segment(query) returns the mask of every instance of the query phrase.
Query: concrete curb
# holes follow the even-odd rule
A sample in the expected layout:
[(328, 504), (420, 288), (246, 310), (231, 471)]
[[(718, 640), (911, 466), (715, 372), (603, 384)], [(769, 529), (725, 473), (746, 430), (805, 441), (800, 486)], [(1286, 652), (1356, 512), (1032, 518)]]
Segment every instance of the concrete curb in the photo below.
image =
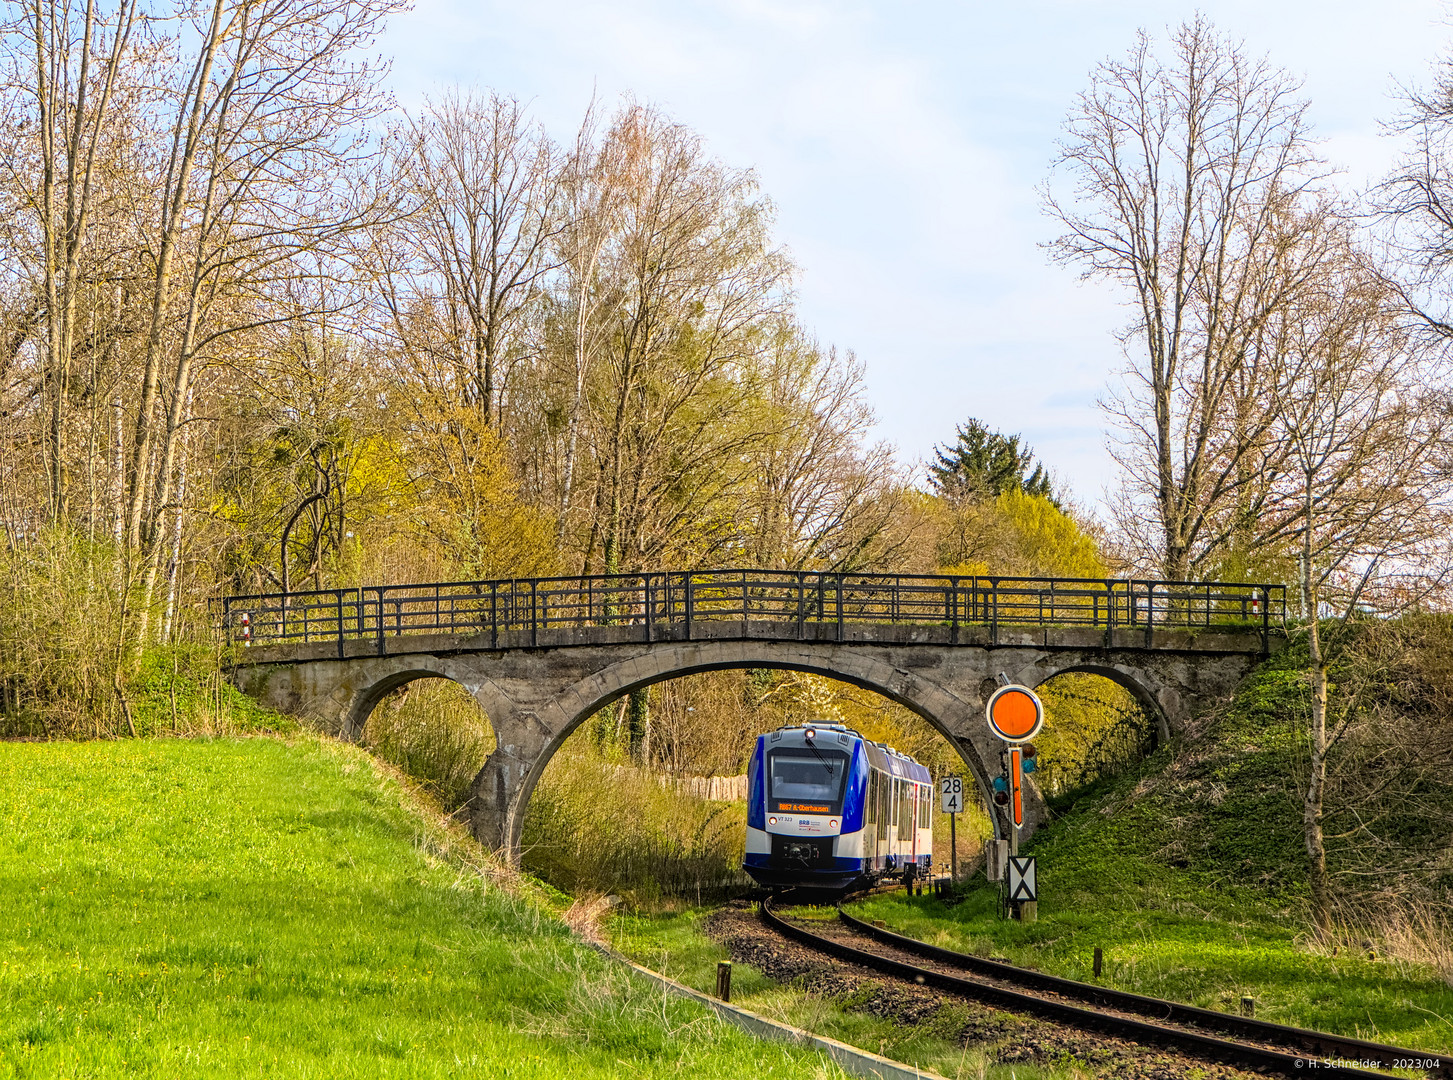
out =
[(877, 1080), (946, 1080), (938, 1074), (918, 1069), (857, 1048), (837, 1040), (817, 1035), (784, 1023), (769, 1019), (746, 1009), (722, 1001), (641, 966), (612, 951), (603, 950), (614, 959), (626, 965), (639, 976), (655, 983), (669, 993), (696, 1000), (716, 1012), (719, 1017), (759, 1039), (788, 1042), (820, 1051), (850, 1075)]

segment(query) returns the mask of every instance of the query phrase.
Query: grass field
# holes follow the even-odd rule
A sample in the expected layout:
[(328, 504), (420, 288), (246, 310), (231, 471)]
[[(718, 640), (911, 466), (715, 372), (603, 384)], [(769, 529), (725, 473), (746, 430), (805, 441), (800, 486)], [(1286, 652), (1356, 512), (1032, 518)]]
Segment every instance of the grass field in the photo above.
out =
[(971, 893), (965, 902), (951, 908), (933, 899), (888, 894), (849, 906), (858, 917), (883, 920), (890, 929), (955, 950), (1005, 957), (1017, 964), (1093, 983), (1092, 956), (1095, 945), (1104, 949), (1105, 969), (1099, 984), (1229, 1012), (1237, 1011), (1241, 995), (1254, 996), (1258, 1018), (1446, 1054), (1453, 1049), (1453, 991), (1432, 969), (1406, 963), (1366, 959), (1365, 954), (1309, 950), (1298, 933), (1299, 920), (1282, 908), (1190, 887), (1166, 893), (1149, 886), (1094, 898), (1074, 886), (1070, 875), (1047, 869), (1042, 878), (1038, 921), (1029, 925), (999, 919), (996, 893), (987, 885)]
[(675, 1076), (808, 1078), (840, 1075), (813, 1054), (752, 1041), (691, 1003), (667, 1000), (572, 938), (537, 895), (468, 862), (472, 847), (426, 814), (361, 751), (306, 737), (242, 739), (0, 744), (0, 1077), (450, 1077), (570, 1078)]

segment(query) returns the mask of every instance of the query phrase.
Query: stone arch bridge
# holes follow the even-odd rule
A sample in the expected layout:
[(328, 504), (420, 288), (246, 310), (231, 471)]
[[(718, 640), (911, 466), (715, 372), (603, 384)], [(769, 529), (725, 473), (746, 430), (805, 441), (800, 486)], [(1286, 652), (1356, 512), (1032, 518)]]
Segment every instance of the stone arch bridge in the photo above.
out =
[[(988, 732), (982, 705), (1000, 675), (1032, 687), (1067, 671), (1099, 673), (1127, 688), (1154, 719), (1162, 737), (1182, 730), (1199, 711), (1225, 697), (1261, 658), (1281, 646), (1285, 599), (1283, 586), (1215, 582), (907, 576), (735, 570), (400, 586), (230, 597), (222, 601), (223, 630), (234, 647), (234, 676), (240, 688), (278, 710), (297, 715), (347, 740), (358, 739), (374, 706), (390, 691), (417, 678), (446, 677), (466, 687), (488, 716), (497, 745), (476, 779), (469, 808), (473, 830), (482, 842), (515, 858), (528, 799), (551, 757), (584, 720), (631, 691), (682, 675), (729, 668), (787, 669), (825, 675), (882, 694), (921, 715), (953, 744), (982, 791), (999, 770), (1000, 743)], [(1031, 790), (1026, 812), (1029, 831), (1044, 819), (1043, 801)]]

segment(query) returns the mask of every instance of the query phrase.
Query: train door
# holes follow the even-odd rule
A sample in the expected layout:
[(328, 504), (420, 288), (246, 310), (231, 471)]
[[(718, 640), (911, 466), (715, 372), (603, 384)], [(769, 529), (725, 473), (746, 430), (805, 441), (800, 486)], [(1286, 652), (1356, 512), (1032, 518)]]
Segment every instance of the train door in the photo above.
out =
[(867, 790), (863, 796), (863, 862), (867, 866), (872, 866), (878, 852), (878, 778), (878, 774), (870, 768), (867, 772)]
[(917, 859), (918, 835), (917, 829), (918, 813), (919, 785), (914, 783), (909, 786), (911, 799), (909, 808), (913, 823), (910, 844), (910, 861), (916, 863)]
[[(880, 860), (888, 854), (888, 842), (891, 814), (889, 804), (890, 782), (886, 775), (880, 772), (876, 774), (878, 782), (875, 840), (874, 846), (875, 858)], [(882, 865), (881, 860), (878, 865)]]
[(912, 821), (909, 814), (912, 804), (912, 798), (910, 790), (910, 781), (906, 779), (899, 779), (895, 781), (898, 788), (897, 810), (896, 814), (897, 828), (897, 851), (901, 860), (907, 858), (912, 848)]

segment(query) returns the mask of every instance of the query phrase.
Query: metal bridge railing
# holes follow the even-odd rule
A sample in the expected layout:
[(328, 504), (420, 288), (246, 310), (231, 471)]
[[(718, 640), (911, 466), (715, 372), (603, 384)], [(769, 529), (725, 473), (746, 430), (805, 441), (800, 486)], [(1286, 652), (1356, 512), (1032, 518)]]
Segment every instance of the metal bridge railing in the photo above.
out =
[[(574, 628), (638, 626), (641, 640), (691, 640), (699, 624), (733, 622), (795, 626), (800, 638), (813, 626), (812, 638), (842, 639), (847, 625), (913, 624), (950, 627), (955, 641), (960, 626), (989, 627), (996, 641), (999, 628), (1077, 627), (1106, 628), (1238, 628), (1259, 630), (1266, 650), (1272, 625), (1285, 619), (1285, 585), (1104, 579), (888, 575), (756, 570), (712, 570), (384, 586), (224, 597), (220, 602), (222, 629), (229, 641), (246, 645), (337, 642), (341, 656), (345, 641), (373, 639), (382, 653), (387, 638), (425, 634), (489, 635), (491, 647), (538, 644), (540, 632)], [(720, 627), (702, 632), (719, 638)]]

